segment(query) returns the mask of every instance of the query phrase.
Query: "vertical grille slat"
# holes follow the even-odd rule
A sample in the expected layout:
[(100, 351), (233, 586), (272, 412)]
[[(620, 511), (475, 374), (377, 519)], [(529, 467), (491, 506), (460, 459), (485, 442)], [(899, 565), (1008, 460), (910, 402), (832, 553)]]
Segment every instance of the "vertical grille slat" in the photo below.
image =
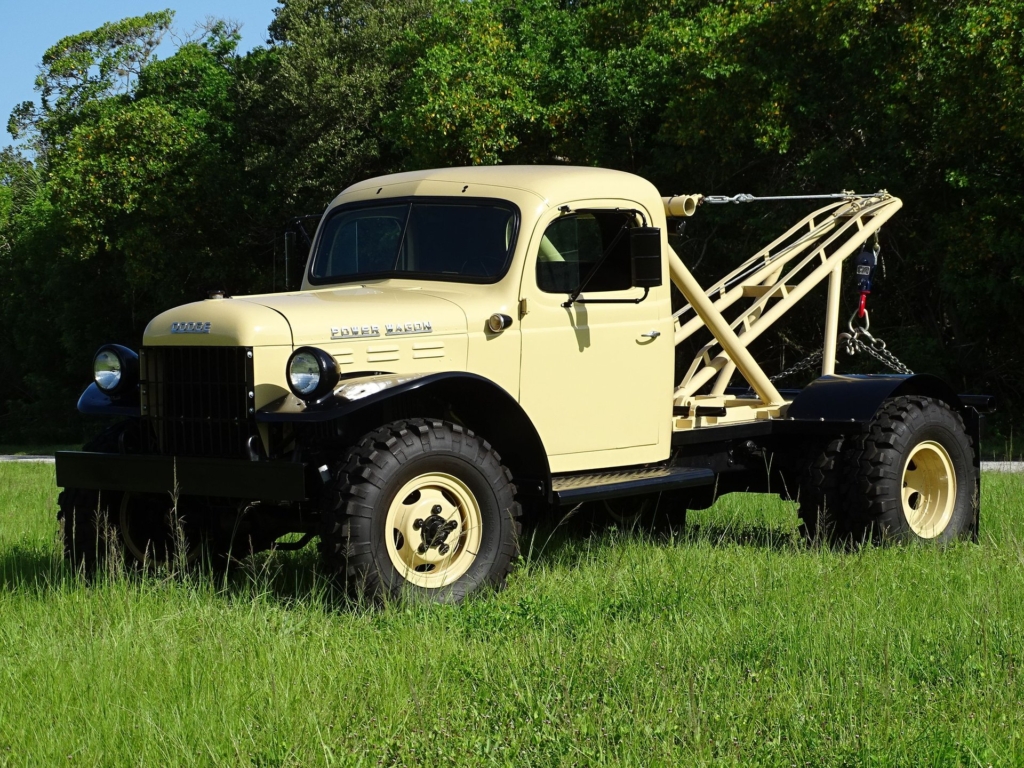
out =
[(143, 371), (144, 417), (150, 424), (151, 450), (164, 455), (227, 457), (243, 458), (248, 456), (247, 444), (249, 437), (257, 433), (254, 416), (249, 413), (248, 393), (251, 388), (251, 349), (242, 347), (151, 347), (145, 349), (145, 363)]

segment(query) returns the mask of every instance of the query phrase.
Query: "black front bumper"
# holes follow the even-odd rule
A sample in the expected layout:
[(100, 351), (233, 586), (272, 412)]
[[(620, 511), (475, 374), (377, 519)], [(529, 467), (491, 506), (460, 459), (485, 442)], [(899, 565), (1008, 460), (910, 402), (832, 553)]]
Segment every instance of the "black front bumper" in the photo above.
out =
[(175, 493), (182, 495), (195, 495), (271, 501), (298, 501), (306, 498), (306, 465), (300, 463), (141, 455), (76, 452), (56, 452), (56, 485), (61, 487), (125, 491), (136, 493)]

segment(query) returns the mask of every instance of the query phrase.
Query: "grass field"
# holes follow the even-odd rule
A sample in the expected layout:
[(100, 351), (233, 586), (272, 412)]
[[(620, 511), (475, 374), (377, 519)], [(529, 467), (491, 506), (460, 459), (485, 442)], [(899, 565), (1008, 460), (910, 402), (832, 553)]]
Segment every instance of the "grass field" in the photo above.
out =
[(711, 763), (790, 766), (1011, 765), (1024, 760), (1024, 476), (985, 476), (982, 542), (949, 549), (869, 549), (846, 554), (805, 547), (796, 537), (793, 507), (766, 497), (732, 495), (707, 512), (691, 513), (687, 531), (671, 540), (613, 531), (591, 536), (539, 533), (506, 591), (459, 607), (395, 606), (385, 611), (346, 606), (316, 576), (314, 551), (265, 556), (227, 581), (189, 577), (109, 578), (91, 586), (63, 570), (56, 545), (52, 466), (0, 464), (0, 765), (674, 765)]

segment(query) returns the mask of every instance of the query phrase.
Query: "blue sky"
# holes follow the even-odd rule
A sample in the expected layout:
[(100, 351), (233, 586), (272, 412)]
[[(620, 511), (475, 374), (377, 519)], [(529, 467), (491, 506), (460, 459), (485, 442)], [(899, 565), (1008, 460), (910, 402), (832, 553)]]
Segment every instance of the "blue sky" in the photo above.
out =
[[(196, 23), (212, 16), (232, 19), (242, 23), (241, 52), (265, 43), (267, 28), (273, 17), (274, 0), (118, 0), (0, 0), (0, 147), (12, 142), (6, 131), (7, 119), (14, 106), (23, 101), (37, 99), (33, 85), (43, 53), (61, 37), (96, 28), (106, 22), (167, 8), (175, 10), (175, 29), (184, 32), (191, 30)], [(173, 43), (168, 35), (158, 53), (162, 58), (174, 53)]]

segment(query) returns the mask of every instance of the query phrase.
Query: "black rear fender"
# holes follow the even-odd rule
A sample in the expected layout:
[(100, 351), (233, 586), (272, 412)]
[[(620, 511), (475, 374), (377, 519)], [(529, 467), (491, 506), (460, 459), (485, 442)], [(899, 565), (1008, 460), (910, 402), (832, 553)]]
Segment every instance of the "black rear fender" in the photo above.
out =
[(870, 375), (824, 376), (814, 381), (796, 396), (786, 413), (786, 421), (794, 432), (813, 431), (816, 426), (831, 432), (857, 431), (871, 421), (885, 400), (899, 396), (912, 395), (926, 396), (943, 401), (960, 414), (975, 446), (975, 462), (980, 462), (981, 413), (993, 410), (995, 406), (993, 397), (980, 395), (959, 395), (942, 379), (930, 374), (918, 374), (906, 375)]
[(796, 396), (786, 413), (788, 419), (798, 421), (852, 422), (866, 423), (871, 420), (883, 402), (887, 399), (903, 395), (922, 395), (942, 400), (955, 410), (962, 412), (965, 408), (959, 396), (948, 384), (938, 377), (928, 374), (899, 375), (888, 374), (884, 375), (870, 375), (824, 376), (811, 383)]

